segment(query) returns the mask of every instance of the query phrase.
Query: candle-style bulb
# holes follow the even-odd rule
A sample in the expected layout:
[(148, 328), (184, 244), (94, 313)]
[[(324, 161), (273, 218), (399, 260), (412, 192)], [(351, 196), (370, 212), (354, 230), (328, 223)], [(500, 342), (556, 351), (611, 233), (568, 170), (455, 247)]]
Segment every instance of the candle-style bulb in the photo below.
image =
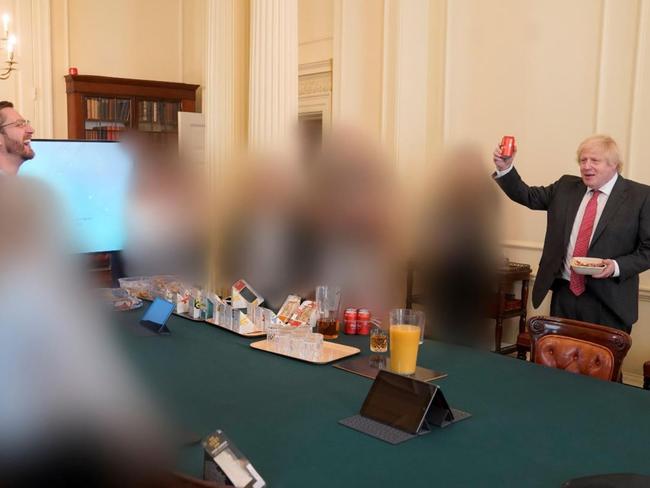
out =
[(7, 49), (8, 54), (8, 58), (11, 62), (14, 56), (14, 52), (16, 43), (16, 39), (15, 35), (11, 35), (8, 40)]
[(9, 14), (5, 13), (2, 17), (3, 27), (4, 37), (7, 38), (9, 30), (9, 26), (10, 18)]

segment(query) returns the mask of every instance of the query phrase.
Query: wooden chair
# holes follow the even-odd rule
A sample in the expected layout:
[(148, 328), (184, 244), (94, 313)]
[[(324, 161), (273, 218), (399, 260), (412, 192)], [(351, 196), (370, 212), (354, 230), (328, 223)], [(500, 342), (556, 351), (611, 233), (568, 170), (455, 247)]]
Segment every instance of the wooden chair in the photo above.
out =
[[(530, 346), (522, 341), (522, 336), (526, 336), (526, 321), (528, 298), (528, 289), (532, 268), (527, 264), (508, 261), (498, 269), (498, 287), (493, 302), (489, 308), (488, 317), (495, 319), (495, 352), (508, 355), (516, 350), (518, 359), (525, 359)], [(516, 344), (502, 348), (503, 321), (512, 318), (518, 319), (519, 332)], [(517, 282), (521, 282), (521, 289), (519, 297), (510, 292)]]
[(589, 323), (554, 317), (539, 316), (529, 319), (528, 326), (531, 342), (531, 360), (536, 363), (576, 373), (611, 381), (619, 381), (621, 364), (631, 345), (631, 339), (630, 335), (620, 330)]

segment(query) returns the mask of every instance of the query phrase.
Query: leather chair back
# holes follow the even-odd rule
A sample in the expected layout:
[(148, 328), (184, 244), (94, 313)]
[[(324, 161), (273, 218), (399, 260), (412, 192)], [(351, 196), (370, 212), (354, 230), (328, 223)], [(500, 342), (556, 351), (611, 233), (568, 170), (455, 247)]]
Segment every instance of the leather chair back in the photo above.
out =
[(615, 381), (619, 379), (621, 364), (631, 345), (631, 337), (623, 331), (599, 325), (567, 319), (540, 316), (531, 318), (528, 323), (528, 327), (531, 339), (531, 357), (535, 363), (541, 364), (575, 373), (591, 376), (605, 380)]

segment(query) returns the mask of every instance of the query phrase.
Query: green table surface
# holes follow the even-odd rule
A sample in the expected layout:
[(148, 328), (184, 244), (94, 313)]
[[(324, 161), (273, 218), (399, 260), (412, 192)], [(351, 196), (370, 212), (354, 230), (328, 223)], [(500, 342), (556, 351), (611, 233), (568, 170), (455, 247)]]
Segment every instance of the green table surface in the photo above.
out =
[[(248, 339), (207, 324), (174, 317), (169, 320), (171, 336), (139, 337), (128, 334), (120, 335), (130, 361), (164, 407), (182, 426), (203, 436), (220, 427), (248, 457), (270, 487), (348, 487), (379, 486), (504, 487), (509, 486), (558, 487), (567, 479), (599, 473), (626, 472), (650, 474), (647, 448), (650, 437), (650, 392), (569, 373), (490, 353), (425, 341), (418, 358), (419, 365), (448, 373), (448, 377), (437, 381), (451, 406), (470, 412), (474, 417), (398, 445), (391, 445), (337, 424), (338, 420), (358, 413), (372, 380), (325, 365), (314, 365), (249, 348), (250, 343), (260, 339)], [(202, 470), (202, 451), (199, 444), (179, 452), (178, 469), (200, 478)], [(113, 321), (118, 330), (138, 322), (141, 310), (114, 314)], [(369, 355), (367, 336), (340, 336), (341, 342), (359, 347), (363, 354)]]

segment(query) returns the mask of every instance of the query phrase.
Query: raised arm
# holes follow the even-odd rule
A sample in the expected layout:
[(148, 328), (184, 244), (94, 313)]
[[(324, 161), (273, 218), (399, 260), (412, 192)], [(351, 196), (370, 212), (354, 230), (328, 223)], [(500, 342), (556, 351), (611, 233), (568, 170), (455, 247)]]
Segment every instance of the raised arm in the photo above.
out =
[(497, 183), (510, 199), (527, 207), (534, 210), (547, 210), (550, 204), (552, 198), (556, 183), (550, 185), (545, 187), (541, 186), (533, 187), (528, 186), (521, 178), (513, 165), (514, 155), (507, 158), (501, 156), (499, 147), (493, 153), (494, 162), (497, 169), (493, 176)]

